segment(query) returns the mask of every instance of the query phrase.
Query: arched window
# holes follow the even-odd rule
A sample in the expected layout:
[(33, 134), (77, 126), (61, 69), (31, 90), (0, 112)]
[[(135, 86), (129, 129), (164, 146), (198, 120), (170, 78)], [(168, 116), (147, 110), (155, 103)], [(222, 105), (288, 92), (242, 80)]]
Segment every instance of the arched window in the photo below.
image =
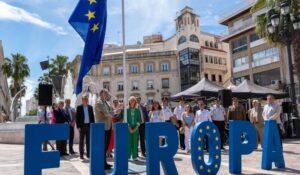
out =
[(199, 43), (199, 40), (197, 36), (195, 35), (191, 35), (190, 37), (190, 41)]
[(209, 47), (209, 42), (207, 41), (205, 41), (205, 46), (208, 47)]
[(187, 41), (185, 40), (187, 40), (185, 36), (181, 36), (178, 41), (178, 45), (179, 45), (183, 43)]
[(210, 47), (213, 48), (214, 46), (213, 42), (210, 42)]

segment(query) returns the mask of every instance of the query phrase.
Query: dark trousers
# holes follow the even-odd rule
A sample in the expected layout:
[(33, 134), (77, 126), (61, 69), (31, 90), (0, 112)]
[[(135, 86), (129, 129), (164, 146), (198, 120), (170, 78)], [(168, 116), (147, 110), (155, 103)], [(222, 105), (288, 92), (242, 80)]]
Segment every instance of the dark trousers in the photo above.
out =
[(280, 124), (277, 124), (278, 129), (280, 137), (281, 147), (282, 145), (282, 143), (283, 133), (280, 127)]
[[(162, 143), (161, 144), (162, 146), (166, 144), (166, 138), (162, 138)], [(165, 120), (166, 123), (171, 123), (171, 120)]]
[(87, 157), (91, 156), (90, 155), (90, 124), (84, 124), (82, 128), (80, 130), (80, 139), (79, 148), (80, 156), (83, 156), (84, 152), (84, 138), (86, 141), (86, 143)]
[(69, 152), (72, 153), (74, 152), (73, 148), (74, 134), (74, 127), (70, 125), (70, 129), (69, 142)]
[(142, 123), (139, 128), (139, 133), (140, 145), (142, 154), (145, 154), (146, 153), (145, 140), (145, 123)]
[(105, 145), (104, 154), (104, 158), (105, 162), (104, 160), (104, 166), (107, 165), (106, 155), (110, 141), (111, 133), (111, 129), (109, 130), (105, 130)]
[(60, 153), (62, 156), (62, 154), (66, 154), (67, 152), (67, 148), (66, 150), (67, 145), (67, 141), (65, 140), (58, 140), (60, 141), (56, 141), (56, 145), (57, 149)]
[(178, 131), (179, 135), (180, 147), (181, 149), (185, 149), (185, 141), (184, 143), (185, 139), (185, 136), (183, 132), (181, 135), (180, 130), (181, 126), (182, 128), (182, 122), (183, 121), (179, 120), (177, 121), (178, 125), (177, 129), (179, 132)]
[(221, 139), (221, 148), (225, 147), (224, 146), (224, 138), (225, 126), (225, 122), (223, 121), (213, 121), (213, 122), (217, 127), (219, 131)]

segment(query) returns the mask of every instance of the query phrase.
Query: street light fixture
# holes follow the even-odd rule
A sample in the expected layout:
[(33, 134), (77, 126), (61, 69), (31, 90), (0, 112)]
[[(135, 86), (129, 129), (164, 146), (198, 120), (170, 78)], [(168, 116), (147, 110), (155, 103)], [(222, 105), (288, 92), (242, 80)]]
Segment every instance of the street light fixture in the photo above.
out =
[(273, 34), (275, 31), (273, 25), (270, 23), (268, 23), (267, 26), (268, 33)]
[(271, 22), (273, 27), (278, 27), (280, 22), (280, 16), (277, 14), (275, 14), (271, 16)]
[(288, 3), (286, 2), (282, 3), (280, 6), (281, 14), (284, 15), (288, 15), (290, 11), (290, 8)]
[(297, 16), (293, 22), (293, 26), (295, 30), (299, 30), (300, 28), (300, 20)]

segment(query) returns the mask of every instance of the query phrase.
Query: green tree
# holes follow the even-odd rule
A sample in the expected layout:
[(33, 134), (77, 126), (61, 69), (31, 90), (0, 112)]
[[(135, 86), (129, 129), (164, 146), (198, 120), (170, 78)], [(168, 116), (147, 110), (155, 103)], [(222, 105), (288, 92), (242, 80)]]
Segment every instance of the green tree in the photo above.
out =
[(55, 75), (66, 76), (68, 72), (68, 57), (61, 55), (57, 55), (56, 57), (51, 59), (50, 68), (50, 75)]
[[(49, 73), (46, 73), (41, 76), (38, 80), (39, 84), (52, 84), (52, 82), (55, 86), (55, 91), (61, 95), (61, 84), (62, 78), (67, 76), (68, 71), (70, 67), (70, 63), (68, 63), (68, 57), (61, 55), (57, 55), (56, 57), (51, 59), (50, 62), (50, 69)], [(34, 95), (35, 98), (38, 99), (38, 86), (35, 90)]]
[[(279, 37), (278, 33), (283, 30), (284, 25), (282, 22), (279, 26), (279, 31), (273, 34), (268, 33), (267, 28), (268, 23), (270, 23), (270, 19), (272, 15), (281, 13), (279, 8), (280, 6), (283, 2), (287, 2), (290, 5), (291, 9), (291, 19), (293, 20), (298, 13), (300, 9), (300, 1), (298, 0), (257, 0), (256, 2), (251, 9), (251, 12), (254, 13), (264, 8), (269, 8), (274, 10), (270, 10), (266, 13), (257, 16), (256, 19), (256, 33), (262, 36), (266, 36), (266, 37), (270, 42), (271, 43), (276, 44), (280, 44), (273, 42)], [(291, 28), (291, 31), (293, 27), (291, 22), (290, 30)]]
[[(11, 83), (10, 87), (11, 95), (13, 98), (24, 86), (25, 88), (24, 81), (25, 83), (25, 78), (29, 76), (30, 74), (30, 70), (27, 62), (28, 60), (26, 57), (18, 53), (10, 55), (12, 56), (11, 59), (7, 58), (5, 58), (6, 61), (2, 66), (3, 73), (9, 78), (11, 78)], [(25, 95), (25, 90), (24, 92), (17, 96), (15, 100), (19, 103), (21, 97)], [(19, 108), (19, 105), (14, 105), (14, 115), (18, 106)], [(13, 116), (16, 117), (16, 115)], [(15, 120), (15, 118), (12, 119)]]
[(38, 111), (38, 109), (33, 109), (29, 111), (27, 115), (30, 116), (36, 116)]
[[(279, 33), (284, 29), (284, 25), (282, 21), (279, 25), (278, 31), (272, 34), (268, 33), (267, 29), (267, 25), (270, 23), (270, 19), (272, 15), (281, 13), (280, 12), (279, 7), (283, 2), (287, 2), (289, 4), (291, 11), (290, 9), (291, 15), (291, 20), (294, 20), (297, 15), (299, 15), (300, 9), (300, 0), (257, 0), (255, 4), (253, 6), (251, 10), (252, 14), (264, 8), (274, 9), (275, 10), (270, 10), (266, 13), (260, 15), (256, 17), (256, 33), (261, 36), (265, 36), (268, 40), (270, 44), (280, 45), (281, 44), (279, 40), (277, 40), (279, 37)], [(300, 77), (300, 36), (298, 36), (294, 41), (293, 45), (294, 53), (294, 57), (296, 73), (297, 73), (298, 77)], [(292, 31), (293, 29), (292, 22), (290, 26), (289, 25), (289, 30)]]

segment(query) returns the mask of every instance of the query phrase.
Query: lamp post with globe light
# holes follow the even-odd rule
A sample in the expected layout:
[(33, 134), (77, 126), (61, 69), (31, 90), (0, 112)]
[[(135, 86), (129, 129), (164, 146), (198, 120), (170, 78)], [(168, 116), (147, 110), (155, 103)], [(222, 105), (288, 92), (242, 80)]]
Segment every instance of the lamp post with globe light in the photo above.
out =
[(293, 107), (293, 114), (295, 117), (299, 117), (298, 112), (298, 108), (297, 108), (295, 88), (294, 73), (294, 68), (292, 60), (292, 53), (291, 46), (296, 38), (300, 36), (300, 11), (292, 13), (292, 8), (289, 3), (285, 2), (284, 2), (280, 5), (279, 9), (275, 7), (274, 7), (269, 11), (273, 11), (273, 15), (268, 19), (269, 23), (267, 25), (267, 31), (272, 37), (273, 42), (281, 43), (287, 46), (288, 62), (289, 71), (290, 85), (290, 95)]

